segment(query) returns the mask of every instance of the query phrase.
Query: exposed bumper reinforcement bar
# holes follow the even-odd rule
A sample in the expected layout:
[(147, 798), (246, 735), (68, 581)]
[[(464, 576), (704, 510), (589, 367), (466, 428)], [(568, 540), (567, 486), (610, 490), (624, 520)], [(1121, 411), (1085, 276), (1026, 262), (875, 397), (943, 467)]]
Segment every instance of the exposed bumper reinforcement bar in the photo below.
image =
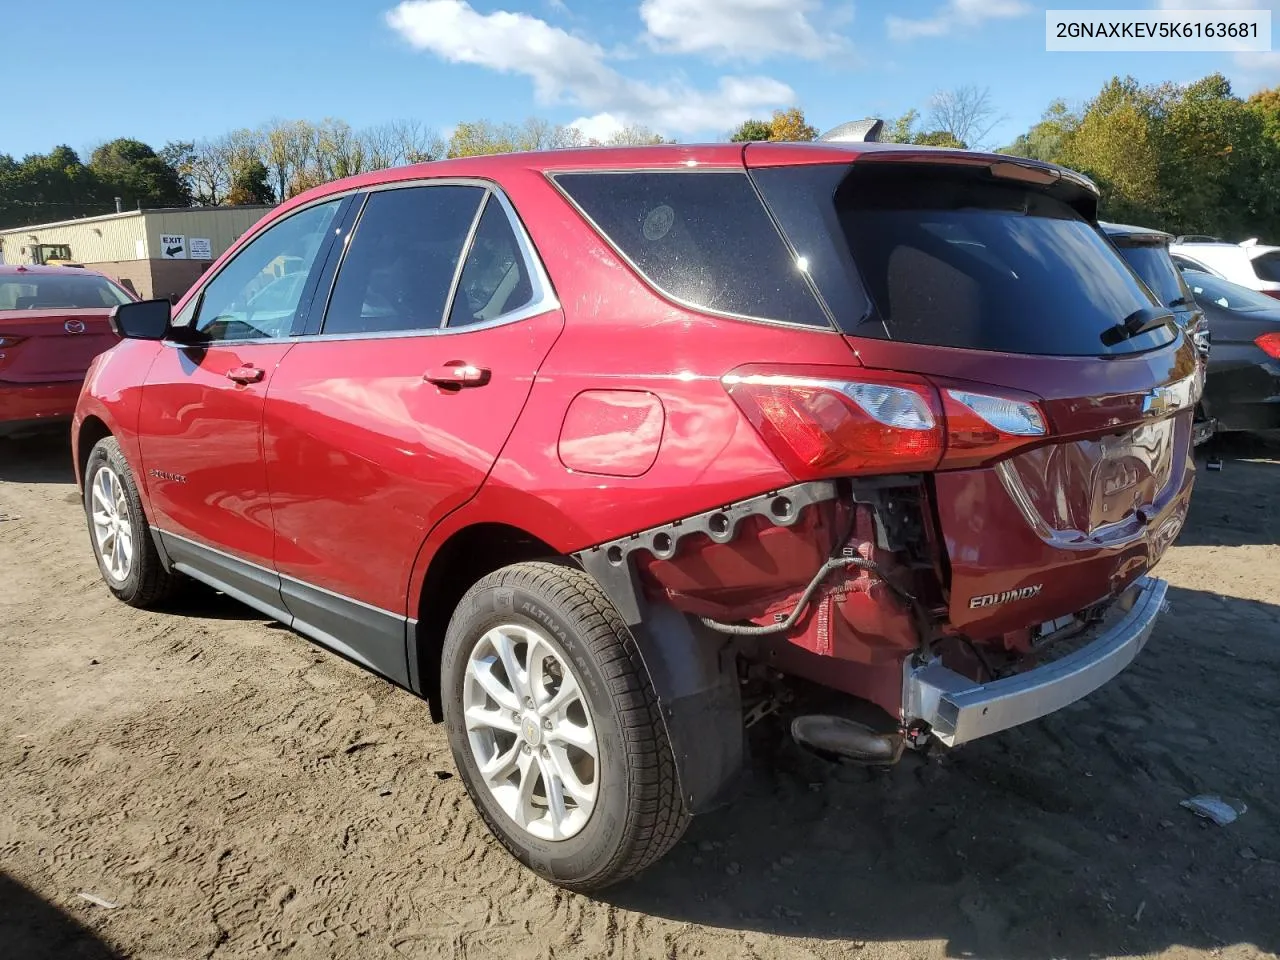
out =
[(1164, 605), (1169, 585), (1165, 581), (1149, 577), (1140, 579), (1125, 600), (1132, 601), (1118, 621), (1102, 626), (1102, 632), (1086, 646), (1070, 654), (1017, 675), (982, 684), (955, 673), (936, 660), (915, 668), (908, 662), (905, 679), (904, 714), (908, 722), (925, 721), (938, 741), (950, 747), (1004, 730), (1050, 714), (1086, 696), (1115, 677), (1132, 662), (1145, 645)]
[(805, 507), (834, 499), (838, 495), (835, 483), (826, 480), (798, 484), (714, 509), (589, 548), (573, 555), (602, 587), (630, 627), (642, 622), (642, 599), (631, 555), (637, 551), (647, 551), (660, 559), (668, 559), (677, 553), (682, 539), (693, 534), (704, 534), (716, 543), (728, 543), (736, 539), (738, 526), (744, 519), (757, 515), (765, 516), (776, 525), (789, 526), (795, 523)]

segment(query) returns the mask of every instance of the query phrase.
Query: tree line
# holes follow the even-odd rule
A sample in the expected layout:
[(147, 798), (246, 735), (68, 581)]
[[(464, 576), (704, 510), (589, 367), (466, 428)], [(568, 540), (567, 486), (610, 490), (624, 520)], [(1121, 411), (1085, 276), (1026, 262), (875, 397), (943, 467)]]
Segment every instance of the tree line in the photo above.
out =
[(18, 226), (115, 212), (117, 198), (125, 209), (167, 207), (267, 204), (283, 201), (311, 187), (343, 177), (399, 165), (480, 154), (586, 146), (662, 143), (664, 138), (642, 126), (625, 127), (602, 141), (590, 138), (575, 126), (556, 125), (538, 117), (518, 123), (496, 123), (486, 120), (460, 123), (447, 138), (416, 120), (402, 120), (356, 130), (343, 120), (276, 120), (254, 129), (241, 129), (200, 141), (173, 141), (158, 150), (136, 139), (121, 138), (94, 148), (87, 164), (71, 146), (59, 145), (47, 154), (31, 154), (19, 160), (0, 152), (0, 226)]
[[(1114, 77), (1093, 97), (1078, 105), (1055, 100), (1036, 124), (1005, 147), (989, 141), (1002, 118), (988, 90), (968, 86), (936, 94), (924, 107), (887, 121), (881, 139), (894, 142), (983, 149), (1058, 163), (1089, 175), (1101, 188), (1103, 216), (1180, 233), (1205, 233), (1236, 239), (1257, 236), (1280, 241), (1280, 87), (1239, 98), (1224, 75), (1214, 74), (1188, 85), (1139, 83), (1131, 77)], [(274, 203), (329, 180), (392, 166), (462, 156), (597, 145), (661, 143), (664, 138), (645, 127), (628, 127), (601, 142), (575, 128), (532, 117), (520, 123), (462, 122), (445, 136), (415, 120), (404, 120), (356, 130), (343, 120), (279, 120), (200, 141), (166, 143), (159, 151), (135, 139), (121, 138), (94, 148), (86, 164), (68, 145), (18, 160), (0, 152), (0, 226), (21, 225), (112, 212), (118, 197), (125, 208)], [(806, 141), (820, 135), (797, 106), (763, 119), (749, 119), (723, 136), (730, 141)]]
[[(1001, 119), (988, 91), (967, 87), (935, 94), (923, 115), (914, 109), (886, 124), (880, 139), (890, 142), (982, 149), (1056, 163), (1088, 175), (1100, 187), (1102, 216), (1180, 234), (1208, 234), (1236, 241), (1256, 237), (1280, 243), (1280, 88), (1267, 89), (1244, 99), (1234, 93), (1228, 78), (1217, 72), (1191, 84), (1141, 84), (1132, 77), (1113, 77), (1095, 96), (1075, 107), (1060, 99), (1050, 104), (1041, 120), (1007, 146), (997, 148), (987, 140)], [(730, 140), (807, 140), (819, 136), (798, 111), (777, 111), (770, 120), (748, 120), (731, 133)]]

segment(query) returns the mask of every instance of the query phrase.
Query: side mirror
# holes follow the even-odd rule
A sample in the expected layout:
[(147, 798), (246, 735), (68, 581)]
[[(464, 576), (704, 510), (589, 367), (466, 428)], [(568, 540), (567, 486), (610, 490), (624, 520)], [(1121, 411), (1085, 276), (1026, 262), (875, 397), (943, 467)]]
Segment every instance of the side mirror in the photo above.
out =
[(158, 341), (164, 339), (170, 330), (171, 312), (171, 303), (164, 299), (151, 300), (125, 303), (113, 308), (109, 316), (110, 328), (121, 338)]

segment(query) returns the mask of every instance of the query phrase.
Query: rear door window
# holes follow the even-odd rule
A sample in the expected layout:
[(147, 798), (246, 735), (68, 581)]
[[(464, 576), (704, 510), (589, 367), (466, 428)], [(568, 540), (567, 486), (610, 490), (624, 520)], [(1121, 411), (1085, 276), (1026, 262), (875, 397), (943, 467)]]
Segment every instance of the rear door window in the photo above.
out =
[[(835, 212), (833, 228), (846, 249), (819, 256), (813, 276), (827, 304), (847, 303), (864, 291), (873, 307), (854, 325), (841, 319), (845, 332), (922, 344), (1037, 355), (1086, 356), (1139, 352), (1172, 342), (1177, 333), (1167, 326), (1106, 346), (1101, 334), (1140, 309), (1153, 307), (1152, 297), (1093, 225), (1065, 202), (1037, 189), (916, 164), (884, 165), (871, 169), (853, 169), (838, 180), (816, 176), (812, 168), (772, 168), (754, 174), (768, 205), (813, 206), (816, 211), (774, 210), (787, 233), (818, 223), (824, 208)], [(823, 249), (824, 242), (792, 236), (796, 250)], [(814, 186), (807, 196), (788, 187), (787, 180), (809, 180)], [(858, 283), (840, 273), (856, 270)]]
[(487, 199), (463, 266), (448, 322), (449, 327), (458, 327), (491, 320), (516, 311), (530, 304), (535, 295), (528, 265), (524, 259), (512, 225), (500, 202), (491, 194)]
[(367, 334), (433, 330), (441, 327), (464, 247), (487, 191), (481, 186), (444, 184), (377, 191), (369, 195), (336, 278), (322, 329), (323, 334)]
[(803, 270), (774, 225), (745, 172), (614, 172), (559, 174), (554, 180), (608, 240), (658, 291), (693, 307), (728, 315), (830, 328), (828, 318), (808, 285)]

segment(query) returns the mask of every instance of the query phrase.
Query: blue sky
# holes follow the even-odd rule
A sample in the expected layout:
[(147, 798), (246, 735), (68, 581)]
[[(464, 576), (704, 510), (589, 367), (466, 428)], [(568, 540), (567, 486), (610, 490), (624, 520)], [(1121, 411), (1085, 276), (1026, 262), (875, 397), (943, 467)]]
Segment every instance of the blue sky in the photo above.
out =
[(892, 117), (925, 105), (934, 91), (968, 85), (987, 87), (1004, 119), (989, 138), (1003, 144), (1034, 123), (1054, 96), (1082, 103), (1111, 75), (1129, 73), (1144, 81), (1190, 81), (1217, 69), (1226, 72), (1241, 93), (1280, 83), (1280, 54), (1045, 53), (1044, 8), (1273, 8), (1280, 0), (900, 0), (319, 0), (222, 0), (217, 4), (146, 0), (117, 4), (91, 0), (62, 0), (53, 7), (15, 2), (5, 10), (6, 72), (13, 82), (4, 99), (0, 151), (19, 156), (64, 142), (81, 151), (114, 136), (133, 136), (159, 146), (171, 139), (195, 140), (278, 118), (341, 118), (358, 127), (412, 117), (445, 133), (461, 119), (519, 120), (534, 114), (599, 135), (622, 123), (640, 123), (682, 140), (717, 139), (747, 115), (766, 117), (773, 108), (798, 103), (819, 129), (864, 116)]

